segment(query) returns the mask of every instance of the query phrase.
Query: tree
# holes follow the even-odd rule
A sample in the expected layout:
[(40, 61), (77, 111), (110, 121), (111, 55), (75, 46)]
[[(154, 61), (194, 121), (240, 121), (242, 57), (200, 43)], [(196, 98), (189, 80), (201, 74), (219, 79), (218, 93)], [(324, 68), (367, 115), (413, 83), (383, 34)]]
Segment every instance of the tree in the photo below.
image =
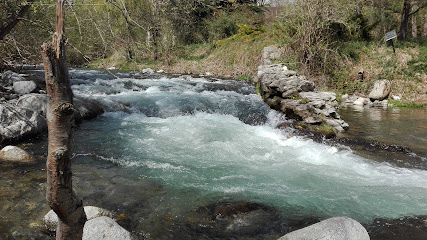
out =
[[(398, 38), (399, 40), (403, 40), (407, 39), (408, 35), (408, 30), (409, 18), (413, 15), (417, 13), (422, 9), (426, 7), (427, 7), (427, 1), (425, 0), (404, 0), (403, 9), (402, 8), (401, 19), (400, 29), (399, 31)], [(415, 6), (418, 2), (418, 7), (413, 11), (411, 12), (413, 6)]]
[(64, 20), (65, 12), (64, 0), (58, 0), (56, 7), (56, 32), (54, 33), (52, 43), (45, 43), (42, 47), (47, 93), (49, 98), (47, 115), (49, 139), (47, 169), (47, 200), (49, 205), (58, 216), (58, 225), (56, 233), (56, 239), (81, 239), (86, 218), (82, 202), (73, 191), (72, 184), (72, 177), (70, 151), (72, 136), (71, 128), (74, 120), (74, 109), (72, 103), (73, 96), (70, 83), (66, 61), (66, 53), (65, 48), (66, 40), (64, 34)]
[(7, 12), (5, 13), (6, 17), (2, 22), (2, 23), (0, 27), (0, 40), (1, 40), (13, 29), (23, 16), (27, 13), (30, 8), (30, 4), (34, 2), (36, 0), (29, 0), (25, 1), (15, 1), (16, 6), (11, 6), (11, 3), (10, 3), (6, 1), (4, 3), (4, 8)]

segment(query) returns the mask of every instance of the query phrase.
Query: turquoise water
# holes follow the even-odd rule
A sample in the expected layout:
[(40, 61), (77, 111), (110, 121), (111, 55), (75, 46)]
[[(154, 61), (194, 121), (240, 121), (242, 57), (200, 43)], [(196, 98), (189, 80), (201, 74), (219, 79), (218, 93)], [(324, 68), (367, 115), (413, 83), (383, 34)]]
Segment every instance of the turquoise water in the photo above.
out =
[[(73, 85), (75, 94), (94, 98), (111, 107), (112, 111), (105, 114), (98, 119), (84, 124), (76, 134), (75, 144), (82, 147), (80, 154), (90, 154), (100, 161), (107, 161), (129, 170), (129, 174), (143, 181), (147, 179), (179, 191), (190, 191), (195, 195), (180, 197), (165, 203), (185, 208), (188, 202), (197, 202), (213, 196), (264, 203), (275, 207), (293, 216), (348, 216), (367, 223), (377, 217), (390, 218), (427, 214), (427, 171), (396, 167), (387, 163), (379, 163), (356, 155), (347, 147), (323, 145), (275, 128), (284, 118), (278, 113), (268, 109), (251, 86), (244, 83), (221, 80), (212, 82), (202, 78), (180, 77), (162, 77), (158, 79), (137, 79), (127, 78), (108, 80), (94, 79), (88, 84)], [(127, 111), (114, 111), (120, 103), (128, 106)]]

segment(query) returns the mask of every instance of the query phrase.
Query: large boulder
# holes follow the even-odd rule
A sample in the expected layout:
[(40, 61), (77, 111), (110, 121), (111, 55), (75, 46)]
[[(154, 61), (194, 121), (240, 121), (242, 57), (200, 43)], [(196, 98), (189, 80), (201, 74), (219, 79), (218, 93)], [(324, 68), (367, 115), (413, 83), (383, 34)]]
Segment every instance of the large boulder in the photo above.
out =
[(84, 227), (82, 240), (131, 240), (138, 239), (134, 235), (126, 230), (118, 224), (112, 219), (108, 217), (102, 216), (103, 217), (98, 217), (91, 220), (87, 221)]
[(34, 161), (34, 157), (28, 153), (24, 150), (14, 146), (7, 146), (0, 150), (0, 160), (10, 161), (14, 162), (29, 163)]
[[(88, 221), (95, 218), (103, 216), (108, 217), (113, 219), (114, 215), (111, 211), (101, 208), (93, 206), (85, 206), (84, 209), (86, 216)], [(43, 221), (47, 230), (51, 232), (55, 232), (58, 222), (58, 218), (56, 213), (52, 210), (51, 210), (44, 216)]]
[(26, 81), (26, 79), (22, 77), (22, 76), (17, 73), (11, 71), (7, 71), (2, 74), (1, 83), (4, 85), (9, 86), (13, 85), (14, 82), (22, 81)]
[(373, 88), (369, 95), (370, 100), (373, 101), (378, 100), (380, 101), (386, 99), (389, 95), (392, 89), (391, 88), (391, 84), (388, 80), (384, 79), (382, 80), (378, 80), (374, 83), (374, 87)]
[(38, 87), (35, 82), (31, 81), (18, 81), (13, 83), (13, 88), (15, 92), (21, 95), (38, 92)]
[(8, 103), (0, 104), (0, 142), (6, 141), (17, 140), (23, 137), (39, 133), (43, 131), (47, 128), (47, 124), (45, 119), (38, 113), (30, 109), (24, 108), (20, 108), (12, 104)]
[(27, 94), (22, 96), (21, 96), (16, 103), (16, 107), (17, 106), (21, 108), (25, 108), (30, 109), (38, 113), (44, 117), (46, 117), (47, 106), (48, 102), (48, 96), (45, 94)]
[(370, 238), (365, 228), (358, 222), (350, 218), (346, 217), (334, 217), (320, 222), (302, 229), (294, 231), (283, 236), (278, 240), (369, 240)]

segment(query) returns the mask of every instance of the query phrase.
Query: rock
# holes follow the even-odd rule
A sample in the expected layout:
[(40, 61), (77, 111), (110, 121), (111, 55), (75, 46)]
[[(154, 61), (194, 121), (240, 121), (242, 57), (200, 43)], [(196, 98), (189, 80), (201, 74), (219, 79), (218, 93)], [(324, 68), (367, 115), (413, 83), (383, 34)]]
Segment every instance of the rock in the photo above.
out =
[(5, 85), (9, 85), (9, 86), (13, 85), (14, 82), (25, 81), (27, 80), (21, 76), (17, 73), (11, 71), (7, 71), (2, 74), (2, 83)]
[(155, 71), (150, 68), (145, 68), (147, 69), (143, 69), (141, 72), (144, 74), (153, 74), (154, 72)]
[(47, 124), (45, 119), (40, 114), (35, 111), (25, 108), (20, 108), (15, 106), (11, 103), (5, 103), (0, 105), (0, 143), (4, 141), (8, 141), (21, 139), (23, 137), (34, 134), (39, 133), (47, 129)]
[(302, 229), (289, 233), (278, 239), (281, 240), (318, 240), (322, 239), (327, 240), (369, 240), (370, 238), (365, 228), (358, 222), (350, 218), (346, 217), (334, 217), (320, 222)]
[[(114, 215), (111, 211), (93, 206), (85, 206), (84, 209), (88, 221), (95, 218), (103, 216), (108, 217), (113, 219)], [(53, 210), (51, 210), (44, 216), (43, 221), (47, 230), (51, 232), (55, 232), (58, 222), (58, 218), (56, 214)]]
[(135, 236), (126, 230), (118, 224), (112, 219), (108, 217), (102, 216), (103, 217), (98, 217), (91, 220), (87, 221), (84, 227), (82, 240), (130, 240), (137, 239)]
[(314, 124), (312, 125), (320, 124), (322, 123), (322, 119), (318, 117), (309, 117), (304, 120), (304, 121), (309, 124)]
[(82, 119), (91, 119), (96, 117), (104, 113), (104, 109), (102, 108), (100, 103), (96, 100), (83, 97), (79, 96), (74, 96), (73, 102), (74, 106), (77, 111), (75, 114), (76, 122), (81, 122)]
[(396, 101), (401, 101), (401, 97), (396, 95), (392, 95), (391, 98)]
[(318, 101), (322, 101), (326, 102), (328, 101), (332, 101), (336, 100), (336, 94), (332, 92), (301, 92), (300, 95), (303, 98), (305, 98), (313, 102)]
[(341, 96), (341, 100), (342, 102), (346, 102), (349, 98), (349, 95), (347, 94), (345, 94)]
[(14, 146), (5, 146), (0, 152), (0, 160), (10, 161), (17, 162), (21, 162), (26, 163), (34, 161), (34, 157), (28, 153), (24, 150)]
[(360, 97), (355, 101), (354, 100), (353, 104), (356, 105), (362, 106), (366, 104), (366, 102), (365, 98), (361, 97)]
[(263, 49), (262, 58), (262, 64), (265, 65), (269, 65), (273, 63), (275, 59), (276, 60), (279, 60), (281, 57), (282, 53), (280, 48), (273, 46), (268, 46)]
[(370, 92), (369, 97), (371, 100), (372, 101), (377, 100), (381, 100), (379, 101), (386, 99), (389, 95), (391, 91), (391, 84), (388, 80), (382, 79), (384, 80), (377, 80), (374, 84), (373, 90)]
[(21, 95), (37, 92), (39, 90), (35, 82), (31, 81), (18, 81), (13, 83), (13, 88), (15, 92)]
[(46, 117), (47, 106), (48, 102), (48, 96), (44, 94), (27, 94), (20, 97), (15, 105), (21, 108), (25, 108), (30, 109), (40, 114), (41, 116)]
[(158, 73), (162, 73), (166, 72), (162, 69), (161, 69), (156, 72)]

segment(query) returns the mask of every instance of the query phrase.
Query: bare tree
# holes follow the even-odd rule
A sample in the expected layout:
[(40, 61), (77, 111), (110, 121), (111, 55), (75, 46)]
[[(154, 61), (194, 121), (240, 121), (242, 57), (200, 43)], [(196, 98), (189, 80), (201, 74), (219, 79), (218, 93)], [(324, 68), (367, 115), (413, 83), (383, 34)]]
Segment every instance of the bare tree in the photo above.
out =
[(26, 0), (28, 1), (23, 1), (13, 10), (7, 13), (7, 16), (5, 20), (1, 23), (0, 28), (0, 40), (2, 40), (17, 24), (23, 16), (27, 13), (30, 8), (30, 4), (34, 2), (36, 0)]
[(47, 168), (47, 200), (49, 205), (58, 216), (58, 225), (56, 233), (56, 239), (81, 239), (86, 218), (82, 202), (73, 191), (72, 184), (72, 177), (70, 153), (72, 134), (71, 128), (74, 120), (73, 96), (70, 83), (66, 61), (66, 53), (65, 48), (66, 40), (64, 34), (64, 16), (65, 18), (64, 0), (58, 0), (56, 7), (56, 31), (53, 37), (53, 42), (43, 44), (42, 48), (47, 92), (49, 97), (47, 116), (49, 137)]

